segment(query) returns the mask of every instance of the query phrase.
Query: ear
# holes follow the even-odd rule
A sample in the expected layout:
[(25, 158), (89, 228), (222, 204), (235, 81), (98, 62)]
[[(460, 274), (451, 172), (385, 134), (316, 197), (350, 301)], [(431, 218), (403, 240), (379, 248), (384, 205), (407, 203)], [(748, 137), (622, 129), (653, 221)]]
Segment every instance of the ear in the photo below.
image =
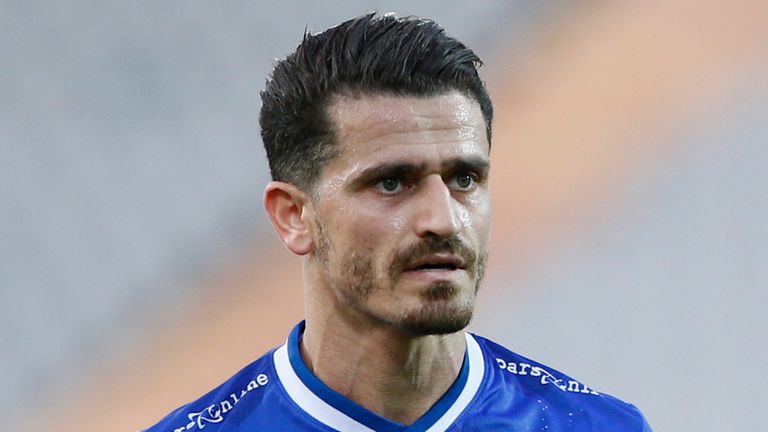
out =
[(296, 255), (305, 255), (312, 251), (313, 246), (312, 233), (308, 216), (310, 201), (305, 193), (294, 185), (289, 183), (274, 181), (268, 184), (264, 193), (264, 207), (278, 236), (288, 249)]

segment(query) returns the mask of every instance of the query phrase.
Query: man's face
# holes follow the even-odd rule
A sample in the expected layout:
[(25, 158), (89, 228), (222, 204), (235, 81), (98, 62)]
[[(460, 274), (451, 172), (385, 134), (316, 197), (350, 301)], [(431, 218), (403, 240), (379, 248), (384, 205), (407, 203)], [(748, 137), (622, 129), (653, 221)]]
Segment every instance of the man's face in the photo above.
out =
[(332, 290), (342, 311), (358, 317), (390, 325), (413, 334), (442, 334), (455, 332), (465, 327), (471, 319), (476, 293), (485, 270), (490, 223), (490, 197), (488, 189), (489, 146), (481, 110), (475, 101), (455, 91), (444, 95), (426, 98), (382, 96), (341, 97), (330, 105), (329, 114), (334, 125), (340, 153), (324, 167), (313, 194), (315, 232), (312, 264), (317, 266), (322, 288)]

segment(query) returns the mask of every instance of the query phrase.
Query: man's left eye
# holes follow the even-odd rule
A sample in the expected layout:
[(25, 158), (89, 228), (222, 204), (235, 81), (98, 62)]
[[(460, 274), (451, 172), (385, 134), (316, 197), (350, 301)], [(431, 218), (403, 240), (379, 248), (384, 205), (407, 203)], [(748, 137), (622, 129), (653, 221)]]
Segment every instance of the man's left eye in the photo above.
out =
[(472, 187), (475, 183), (475, 179), (473, 175), (469, 173), (464, 173), (456, 175), (452, 180), (452, 184), (453, 182), (456, 188), (463, 189), (468, 189)]

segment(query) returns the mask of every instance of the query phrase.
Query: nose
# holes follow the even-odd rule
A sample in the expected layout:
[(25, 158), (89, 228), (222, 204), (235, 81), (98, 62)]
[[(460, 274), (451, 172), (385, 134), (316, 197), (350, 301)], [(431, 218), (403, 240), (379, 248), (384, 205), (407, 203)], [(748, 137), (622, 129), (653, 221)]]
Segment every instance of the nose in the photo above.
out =
[(425, 178), (419, 192), (418, 206), (415, 227), (416, 234), (420, 237), (436, 236), (443, 238), (449, 238), (459, 233), (462, 225), (459, 215), (458, 203), (454, 200), (450, 190), (440, 175), (434, 174)]

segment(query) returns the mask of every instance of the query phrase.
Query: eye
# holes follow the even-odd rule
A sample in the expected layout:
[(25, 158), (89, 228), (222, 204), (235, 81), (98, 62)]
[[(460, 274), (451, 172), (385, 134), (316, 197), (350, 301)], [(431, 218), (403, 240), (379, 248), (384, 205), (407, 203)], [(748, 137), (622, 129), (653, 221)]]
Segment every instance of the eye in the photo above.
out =
[(400, 192), (403, 188), (402, 181), (397, 178), (393, 178), (385, 178), (377, 182), (375, 186), (378, 191), (385, 194), (394, 194)]
[(448, 186), (454, 187), (458, 189), (465, 190), (469, 190), (473, 188), (476, 184), (476, 178), (473, 174), (469, 173), (459, 173), (452, 178)]

